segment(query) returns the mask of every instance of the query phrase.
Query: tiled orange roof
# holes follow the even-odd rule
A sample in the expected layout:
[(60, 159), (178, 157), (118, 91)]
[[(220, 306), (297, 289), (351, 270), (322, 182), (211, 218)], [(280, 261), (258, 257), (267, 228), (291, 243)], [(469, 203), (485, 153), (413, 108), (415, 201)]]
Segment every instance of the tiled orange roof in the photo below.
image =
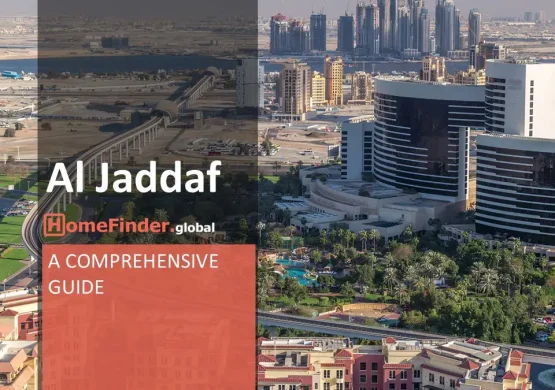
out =
[(322, 362), (321, 367), (326, 367), (332, 368), (336, 367), (341, 368), (346, 368), (346, 365), (341, 363), (323, 363)]
[(3, 317), (12, 317), (17, 316), (18, 312), (10, 309), (7, 309), (2, 312), (0, 312), (0, 316)]
[(388, 369), (405, 368), (412, 368), (412, 364), (408, 363), (395, 363), (397, 364), (389, 363), (385, 363), (383, 367), (384, 369)]
[(512, 358), (523, 358), (524, 354), (520, 351), (515, 349), (511, 351), (510, 356)]
[(335, 357), (341, 357), (348, 358), (352, 358), (353, 354), (349, 351), (344, 349), (341, 349), (335, 353)]
[(260, 362), (276, 362), (276, 358), (272, 356), (260, 354), (259, 356), (258, 354), (257, 361)]
[(8, 385), (0, 386), (0, 390), (23, 390), (28, 386), (26, 386), (31, 378), (34, 374), (32, 368), (27, 366), (20, 372), (16, 378), (12, 383)]
[(385, 338), (384, 342), (387, 344), (393, 344), (397, 343), (396, 339), (390, 336), (386, 337), (388, 338)]
[(503, 379), (512, 380), (516, 380), (518, 376), (517, 375), (517, 374), (512, 371), (507, 371), (503, 377)]
[(468, 370), (474, 370), (479, 368), (481, 366), (469, 359), (467, 359), (462, 362), (462, 363), (458, 365), (459, 367), (464, 368)]
[(292, 383), (301, 384), (302, 380), (299, 378), (266, 378), (264, 379), (260, 379), (258, 380), (258, 384), (263, 384), (267, 383), (271, 384)]

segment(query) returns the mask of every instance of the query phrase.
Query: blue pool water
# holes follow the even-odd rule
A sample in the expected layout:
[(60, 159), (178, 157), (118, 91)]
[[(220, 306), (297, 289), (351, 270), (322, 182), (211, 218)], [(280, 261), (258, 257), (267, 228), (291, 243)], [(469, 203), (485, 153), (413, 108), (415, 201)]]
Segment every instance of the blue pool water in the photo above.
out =
[(286, 258), (277, 260), (277, 263), (282, 265), (285, 269), (288, 276), (297, 279), (301, 285), (309, 286), (316, 285), (315, 281), (309, 279), (305, 279), (304, 276), (307, 272), (304, 267), (305, 263), (297, 261), (291, 260)]

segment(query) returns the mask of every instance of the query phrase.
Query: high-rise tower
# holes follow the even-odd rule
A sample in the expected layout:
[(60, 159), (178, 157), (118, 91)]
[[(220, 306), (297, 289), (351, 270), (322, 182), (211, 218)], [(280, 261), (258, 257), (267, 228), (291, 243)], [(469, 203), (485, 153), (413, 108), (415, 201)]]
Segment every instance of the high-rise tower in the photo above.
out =
[(379, 14), (380, 49), (381, 54), (382, 53), (391, 49), (391, 18), (390, 14), (391, 10), (391, 5), (390, 0), (378, 0)]
[(326, 27), (327, 19), (325, 14), (312, 14), (310, 18), (310, 27), (311, 45), (313, 50), (326, 51)]
[(481, 15), (478, 9), (471, 9), (469, 14), (468, 23), (468, 46), (469, 50), (474, 46), (479, 44), (481, 40)]

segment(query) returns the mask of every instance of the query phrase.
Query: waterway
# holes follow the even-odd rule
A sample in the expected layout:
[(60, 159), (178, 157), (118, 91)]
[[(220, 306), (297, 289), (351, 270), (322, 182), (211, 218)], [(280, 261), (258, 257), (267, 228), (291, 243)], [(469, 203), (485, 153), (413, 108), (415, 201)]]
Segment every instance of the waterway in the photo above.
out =
[[(169, 70), (174, 69), (204, 69), (212, 66), (223, 69), (235, 69), (236, 61), (227, 59), (196, 55), (189, 56), (177, 55), (131, 55), (129, 56), (95, 56), (56, 58), (22, 59), (0, 60), (0, 71), (12, 70), (36, 73), (38, 68), (42, 73), (64, 71), (74, 73), (82, 72), (86, 73), (91, 72), (105, 73), (109, 72), (154, 71), (161, 69)], [(362, 70), (388, 73), (419, 72), (421, 68), (421, 62), (396, 62), (375, 61), (363, 63), (351, 64), (343, 69), (346, 74)], [(452, 62), (447, 61), (446, 66), (448, 74), (468, 69), (468, 62), (464, 61)], [(314, 71), (323, 72), (323, 58), (306, 58), (305, 60)], [(281, 70), (283, 64), (275, 63), (264, 63), (265, 72), (276, 72)]]

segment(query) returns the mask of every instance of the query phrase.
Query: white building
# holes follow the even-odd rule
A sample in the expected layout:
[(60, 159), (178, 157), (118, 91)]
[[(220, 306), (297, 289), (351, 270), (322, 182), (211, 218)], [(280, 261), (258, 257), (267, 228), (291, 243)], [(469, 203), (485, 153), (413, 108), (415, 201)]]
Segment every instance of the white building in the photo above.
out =
[(525, 242), (555, 245), (555, 139), (545, 139), (495, 134), (478, 136), (477, 180), (476, 203), (476, 232), (483, 234), (504, 234), (508, 237), (519, 237)]
[(555, 110), (555, 64), (549, 64), (510, 60), (488, 60), (486, 70), (487, 79), (486, 86), (486, 130), (526, 137), (555, 138), (555, 132), (553, 128), (553, 114)]
[(374, 115), (366, 115), (368, 116), (355, 117), (343, 122), (341, 126), (342, 137), (341, 144), (341, 155), (342, 159), (341, 172), (341, 179), (356, 180), (360, 179), (362, 173), (371, 173), (372, 169), (372, 134), (374, 126)]
[(264, 107), (264, 66), (260, 64), (258, 59), (253, 58), (251, 59), (240, 59), (236, 69), (236, 84), (237, 106), (239, 108), (260, 108)]

